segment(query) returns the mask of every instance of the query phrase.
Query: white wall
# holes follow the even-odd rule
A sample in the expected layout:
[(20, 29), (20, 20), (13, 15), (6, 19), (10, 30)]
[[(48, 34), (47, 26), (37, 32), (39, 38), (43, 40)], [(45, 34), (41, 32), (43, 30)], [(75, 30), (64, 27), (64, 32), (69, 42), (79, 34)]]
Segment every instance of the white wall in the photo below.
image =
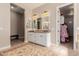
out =
[(26, 9), (24, 10), (26, 10), (25, 13), (25, 42), (29, 41), (28, 40), (27, 38), (28, 28), (26, 26), (29, 19), (31, 18), (32, 10)]
[(0, 48), (6, 48), (10, 46), (10, 7), (9, 3), (0, 3)]

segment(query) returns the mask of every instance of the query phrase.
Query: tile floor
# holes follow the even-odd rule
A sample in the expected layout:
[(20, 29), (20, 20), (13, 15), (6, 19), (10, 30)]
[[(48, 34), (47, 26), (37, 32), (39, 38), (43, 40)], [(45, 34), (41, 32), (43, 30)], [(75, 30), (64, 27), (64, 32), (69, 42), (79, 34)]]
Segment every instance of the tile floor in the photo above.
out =
[(52, 47), (47, 47), (49, 48), (42, 46), (32, 43), (24, 43), (22, 39), (22, 41), (20, 40), (13, 40), (11, 44), (12, 44), (12, 47), (8, 49), (1, 51), (0, 52), (1, 57), (2, 55), (5, 56), (79, 56), (79, 50), (74, 51), (76, 50), (73, 50), (70, 46), (72, 45), (69, 43), (59, 46), (53, 45), (50, 46)]
[(32, 43), (21, 43), (21, 44), (13, 47), (9, 49), (2, 51), (1, 50), (1, 55), (6, 56), (78, 56), (79, 55), (79, 51), (75, 51), (67, 48), (63, 46), (53, 46), (53, 45), (50, 47), (49, 48), (42, 46)]
[(24, 39), (12, 39), (11, 41), (11, 45), (12, 47), (19, 44), (24, 43)]
[(33, 43), (25, 43), (27, 44), (23, 44), (19, 47), (17, 47), (3, 51), (0, 53), (4, 56), (55, 56), (57, 54), (53, 53), (53, 51), (43, 46), (38, 45)]

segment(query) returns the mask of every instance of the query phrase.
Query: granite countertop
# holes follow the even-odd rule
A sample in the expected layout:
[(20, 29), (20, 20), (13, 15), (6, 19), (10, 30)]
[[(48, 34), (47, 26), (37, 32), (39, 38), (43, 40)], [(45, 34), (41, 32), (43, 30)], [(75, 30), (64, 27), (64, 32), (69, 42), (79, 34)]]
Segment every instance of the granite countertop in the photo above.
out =
[(40, 33), (47, 33), (51, 31), (47, 30), (29, 30), (28, 32)]

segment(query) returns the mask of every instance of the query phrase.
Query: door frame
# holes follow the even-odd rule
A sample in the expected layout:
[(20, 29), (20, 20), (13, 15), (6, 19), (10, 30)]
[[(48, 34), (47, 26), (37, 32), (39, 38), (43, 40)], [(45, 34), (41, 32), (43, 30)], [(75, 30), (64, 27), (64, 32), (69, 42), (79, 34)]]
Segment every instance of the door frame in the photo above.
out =
[[(25, 28), (25, 9), (24, 8), (13, 3), (10, 3), (10, 12), (11, 12), (11, 5), (18, 6), (20, 8), (24, 10), (23, 17), (24, 17), (23, 21), (24, 21), (24, 25), (23, 26), (24, 26), (24, 39), (23, 39), (23, 42), (27, 42), (25, 41), (25, 30), (26, 28)], [(11, 46), (11, 37), (10, 37), (10, 46)], [(10, 28), (10, 32), (11, 32), (11, 28)], [(10, 21), (10, 24), (11, 24), (11, 21)], [(10, 19), (10, 20), (12, 20)], [(10, 34), (10, 35), (12, 35)], [(11, 26), (11, 25), (10, 26)]]
[(73, 36), (74, 34), (73, 43), (73, 48), (74, 50), (77, 49), (77, 42), (76, 44), (77, 40), (77, 6), (76, 5), (78, 4), (69, 3), (67, 4), (60, 5), (56, 7), (56, 44), (59, 45), (60, 45), (60, 8), (73, 4), (74, 6), (74, 21), (73, 19), (74, 24), (73, 27), (74, 25), (73, 29), (74, 27), (74, 32)]

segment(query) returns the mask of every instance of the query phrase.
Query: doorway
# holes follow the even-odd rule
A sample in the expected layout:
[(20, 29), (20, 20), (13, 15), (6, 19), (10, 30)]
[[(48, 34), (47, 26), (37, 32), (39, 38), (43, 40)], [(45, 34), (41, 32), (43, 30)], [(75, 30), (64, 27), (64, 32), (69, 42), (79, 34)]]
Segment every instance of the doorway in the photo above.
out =
[[(69, 49), (75, 49), (76, 47), (76, 29), (75, 31), (76, 25), (76, 19), (75, 15), (76, 17), (75, 6), (74, 4), (65, 4), (57, 7), (56, 16), (56, 42), (57, 44), (65, 47)], [(64, 40), (63, 38), (64, 35)]]
[(73, 27), (74, 23), (73, 21), (74, 19), (74, 8), (72, 7), (74, 7), (72, 3), (71, 5), (70, 5), (60, 8), (60, 43), (63, 47), (64, 46), (68, 48), (71, 48), (72, 50), (73, 46), (73, 36), (74, 30), (73, 32), (74, 25)]
[(10, 32), (11, 30), (10, 34), (11, 32), (10, 38), (11, 42), (11, 46), (14, 46), (20, 44), (24, 42), (24, 35), (25, 37), (24, 33), (25, 29), (24, 31), (24, 9), (12, 3), (10, 5), (10, 9), (11, 17), (10, 15), (11, 19), (10, 17), (11, 21), (11, 27), (9, 28), (11, 28)]

